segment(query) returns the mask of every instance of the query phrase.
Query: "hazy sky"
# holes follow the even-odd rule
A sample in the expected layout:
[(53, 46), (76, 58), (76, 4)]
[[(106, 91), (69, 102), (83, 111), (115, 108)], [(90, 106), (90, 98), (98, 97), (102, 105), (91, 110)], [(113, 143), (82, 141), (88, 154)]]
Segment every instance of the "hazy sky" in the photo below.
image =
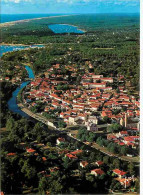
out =
[(1, 0), (1, 13), (6, 14), (10, 14), (17, 13), (15, 14), (24, 13), (114, 13), (112, 12), (119, 13), (123, 13), (121, 12), (128, 13), (135, 13), (139, 12), (140, 1), (138, 0)]

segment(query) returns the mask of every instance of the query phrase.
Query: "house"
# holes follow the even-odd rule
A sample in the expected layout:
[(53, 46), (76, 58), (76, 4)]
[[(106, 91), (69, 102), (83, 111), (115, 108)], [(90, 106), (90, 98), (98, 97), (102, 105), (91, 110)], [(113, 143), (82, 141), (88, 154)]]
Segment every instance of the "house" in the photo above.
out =
[(91, 170), (91, 174), (96, 176), (100, 176), (104, 174), (105, 174), (104, 171), (99, 168), (100, 169), (97, 169)]
[(76, 116), (70, 116), (69, 119), (69, 124), (72, 125), (76, 125), (76, 120), (79, 118)]
[(118, 143), (120, 146), (124, 146), (126, 144), (124, 142), (120, 142)]
[(46, 157), (42, 157), (42, 160), (45, 161), (47, 160)]
[(84, 168), (89, 164), (87, 161), (81, 161), (80, 164), (81, 167)]
[(113, 78), (109, 78), (105, 77), (107, 78), (103, 78), (99, 79), (103, 82), (106, 82), (113, 83)]
[(124, 142), (125, 144), (134, 143), (134, 139), (130, 136), (126, 137), (124, 137)]
[(9, 77), (5, 77), (5, 80), (8, 81), (11, 79)]
[(90, 110), (93, 111), (97, 111), (99, 107), (101, 104), (99, 103), (95, 103), (97, 104), (90, 104)]
[(35, 150), (31, 148), (28, 148), (25, 150), (29, 153), (34, 153), (35, 151)]
[(88, 85), (91, 89), (94, 88), (92, 89), (96, 88), (101, 87), (106, 87), (106, 82), (102, 82), (104, 83), (89, 83)]
[(52, 167), (54, 168), (49, 168), (50, 172), (55, 172), (59, 170), (59, 167)]
[(120, 137), (128, 136), (128, 132), (126, 131), (120, 131), (119, 134)]
[(86, 123), (87, 127), (87, 130), (90, 131), (94, 132), (98, 131), (98, 128), (96, 124), (90, 123)]
[(117, 174), (119, 178), (124, 178), (126, 176), (127, 172), (122, 171), (118, 169), (114, 169), (113, 172), (116, 176)]
[(89, 76), (90, 74), (92, 78), (99, 78), (97, 79), (102, 78), (103, 78), (103, 75), (94, 75), (94, 73), (89, 73)]
[(61, 138), (61, 137), (56, 140), (57, 145), (61, 144), (59, 143), (64, 143), (65, 142), (65, 138)]
[(15, 153), (8, 153), (7, 156), (15, 156), (17, 154)]
[(110, 110), (106, 111), (102, 111), (101, 116), (103, 117), (108, 116), (112, 114), (112, 111)]
[(88, 118), (88, 122), (91, 123), (98, 124), (98, 118), (95, 116), (89, 116)]
[(122, 109), (121, 105), (119, 103), (115, 102), (112, 104), (112, 109)]
[(47, 112), (49, 111), (49, 108), (47, 107), (45, 107), (44, 111)]
[(95, 164), (99, 167), (100, 166), (104, 164), (105, 163), (101, 161), (97, 161)]
[(62, 118), (63, 118), (65, 114), (62, 112), (60, 114), (61, 119)]
[(107, 134), (107, 140), (117, 140), (118, 138), (113, 134)]
[(128, 132), (133, 133), (131, 132), (138, 134), (139, 132), (139, 128), (131, 128), (127, 130)]
[(131, 185), (131, 183), (132, 179), (128, 178), (124, 177), (126, 178), (120, 178), (122, 179), (118, 178), (116, 180), (120, 182), (121, 185), (125, 188), (132, 186)]
[(73, 155), (78, 155), (82, 153), (84, 151), (82, 150), (78, 150), (78, 149), (70, 153)]
[(68, 157), (70, 159), (77, 159), (77, 157), (76, 156), (69, 153), (68, 153), (64, 155), (66, 156), (64, 157)]

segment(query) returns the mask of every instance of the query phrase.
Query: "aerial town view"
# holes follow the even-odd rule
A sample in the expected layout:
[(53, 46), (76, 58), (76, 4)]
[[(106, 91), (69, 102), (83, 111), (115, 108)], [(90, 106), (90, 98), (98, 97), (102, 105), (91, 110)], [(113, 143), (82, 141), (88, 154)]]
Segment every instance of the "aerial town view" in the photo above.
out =
[(43, 195), (77, 194), (98, 194), (117, 194), (140, 195), (140, 189), (140, 75), (140, 41), (140, 4), (138, 0), (62, 0), (2, 0), (1, 4), (2, 10), (1, 14), (0, 65), (0, 86), (1, 110), (0, 114), (1, 122), (0, 131), (1, 137), (0, 142), (1, 146), (0, 195), (12, 194)]

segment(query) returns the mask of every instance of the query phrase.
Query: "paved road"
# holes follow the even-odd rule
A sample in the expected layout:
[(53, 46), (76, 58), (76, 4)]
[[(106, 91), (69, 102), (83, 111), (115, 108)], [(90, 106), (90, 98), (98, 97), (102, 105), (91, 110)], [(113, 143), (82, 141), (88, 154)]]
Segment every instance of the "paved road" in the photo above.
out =
[(45, 118), (44, 117), (34, 113), (29, 110), (28, 108), (24, 107), (24, 106), (22, 103), (17, 105), (21, 108), (21, 110), (27, 114), (31, 117), (49, 126), (57, 130), (59, 129), (54, 128), (54, 127), (49, 125), (48, 123), (49, 121)]
[[(92, 143), (92, 145), (90, 145), (84, 142), (82, 142), (84, 144), (90, 146), (90, 147), (99, 151), (109, 156), (112, 156), (120, 159), (121, 160), (130, 162), (139, 163), (139, 158), (137, 157), (119, 156), (118, 154), (114, 154), (108, 151), (107, 150), (106, 148), (102, 147), (101, 147), (97, 144), (96, 143)], [(30, 109), (25, 108), (23, 104), (18, 104), (18, 105), (22, 110), (24, 112), (33, 118), (49, 126), (48, 122), (49, 121), (44, 118), (44, 117), (34, 113), (29, 110)], [(80, 140), (79, 140), (76, 138), (72, 136), (68, 133), (67, 132), (67, 136), (69, 136), (69, 137), (81, 142)], [(56, 128), (53, 128), (52, 126), (50, 126), (54, 129), (58, 131), (62, 131)]]
[[(138, 157), (134, 157), (122, 156), (117, 155), (119, 154), (114, 154), (108, 151), (107, 150), (106, 148), (102, 147), (101, 147), (97, 144), (96, 143), (92, 143), (92, 145), (88, 144), (84, 142), (83, 141), (84, 144), (90, 146), (90, 147), (95, 149), (109, 156), (114, 156), (112, 157), (118, 158), (123, 161), (134, 162), (135, 163), (139, 163), (139, 158)], [(68, 136), (76, 140), (82, 142), (80, 140), (74, 137), (69, 134), (68, 135)]]

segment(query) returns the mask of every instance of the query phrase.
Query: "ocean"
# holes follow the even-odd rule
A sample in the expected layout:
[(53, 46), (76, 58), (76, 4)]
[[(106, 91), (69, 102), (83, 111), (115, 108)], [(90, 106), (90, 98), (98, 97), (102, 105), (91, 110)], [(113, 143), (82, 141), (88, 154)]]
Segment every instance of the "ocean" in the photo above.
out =
[(28, 19), (32, 19), (36, 18), (45, 17), (54, 16), (63, 15), (65, 14), (1, 14), (0, 23), (10, 22), (15, 21)]

